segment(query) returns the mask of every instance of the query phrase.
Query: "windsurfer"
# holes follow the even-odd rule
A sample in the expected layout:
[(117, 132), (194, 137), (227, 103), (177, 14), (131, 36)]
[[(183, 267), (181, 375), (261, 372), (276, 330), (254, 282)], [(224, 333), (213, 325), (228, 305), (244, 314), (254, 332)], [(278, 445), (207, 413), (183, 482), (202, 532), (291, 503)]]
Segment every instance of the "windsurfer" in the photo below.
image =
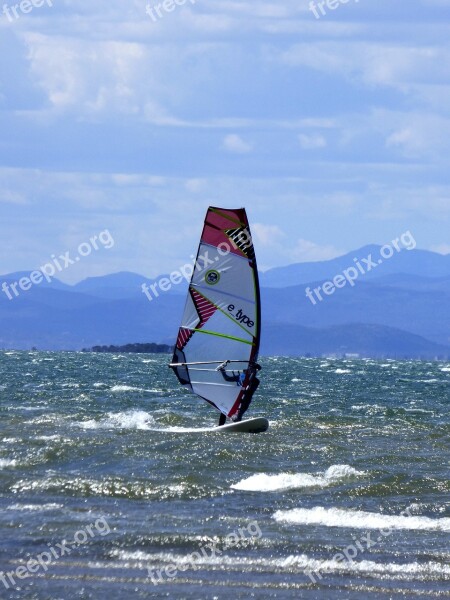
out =
[[(241, 421), (244, 414), (248, 409), (251, 403), (254, 394), (259, 387), (260, 381), (257, 376), (257, 372), (261, 370), (261, 366), (255, 362), (251, 362), (245, 371), (236, 373), (233, 370), (232, 375), (228, 375), (225, 370), (226, 365), (227, 363), (221, 365), (218, 369), (226, 381), (236, 382), (238, 385), (243, 386), (245, 379), (249, 377), (247, 386), (246, 387), (238, 411), (231, 417), (234, 422), (238, 422)], [(219, 426), (224, 425), (226, 420), (226, 415), (222, 413), (219, 420)]]

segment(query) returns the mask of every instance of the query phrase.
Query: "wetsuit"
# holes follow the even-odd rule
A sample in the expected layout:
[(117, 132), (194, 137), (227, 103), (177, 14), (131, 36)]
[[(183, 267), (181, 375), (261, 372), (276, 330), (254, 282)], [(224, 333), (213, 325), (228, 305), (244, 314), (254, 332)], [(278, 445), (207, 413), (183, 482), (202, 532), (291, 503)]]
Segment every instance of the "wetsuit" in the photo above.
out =
[(254, 394), (259, 387), (260, 381), (255, 374), (252, 378), (250, 382), (248, 387), (244, 393), (236, 418), (236, 422), (241, 421), (244, 414), (248, 409), (251, 403)]
[[(224, 379), (229, 382), (236, 382), (239, 386), (239, 381), (242, 381), (242, 373), (237, 372), (239, 373), (236, 374), (233, 370), (232, 375), (228, 375), (225, 370), (225, 366), (221, 366), (218, 370), (220, 371)], [(225, 424), (226, 420), (226, 414), (222, 413), (220, 414), (218, 426), (222, 426)]]
[[(248, 409), (251, 403), (253, 395), (259, 387), (260, 381), (256, 376), (256, 374), (262, 367), (256, 363), (250, 363), (248, 369), (243, 373), (245, 374), (240, 373), (229, 375), (226, 372), (224, 366), (219, 369), (222, 375), (226, 381), (235, 382), (242, 385), (248, 370), (250, 373), (250, 378), (249, 383), (245, 391), (237, 413), (231, 418), (235, 422), (241, 421), (244, 414)], [(222, 413), (219, 419), (219, 426), (225, 425), (226, 420), (226, 415)]]

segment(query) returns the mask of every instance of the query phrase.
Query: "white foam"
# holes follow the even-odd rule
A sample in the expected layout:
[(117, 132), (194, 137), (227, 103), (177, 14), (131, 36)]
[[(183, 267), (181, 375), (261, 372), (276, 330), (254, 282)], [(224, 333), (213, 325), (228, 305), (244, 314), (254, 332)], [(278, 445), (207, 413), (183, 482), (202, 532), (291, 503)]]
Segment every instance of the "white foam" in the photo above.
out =
[(220, 556), (214, 556), (207, 549), (202, 553), (201, 545), (194, 554), (154, 553), (149, 553), (142, 551), (113, 550), (110, 555), (120, 561), (133, 564), (143, 567), (155, 564), (163, 565), (168, 564), (173, 565), (182, 571), (194, 565), (206, 567), (219, 565), (245, 568), (262, 569), (269, 571), (303, 572), (310, 573), (313, 577), (315, 573), (335, 572), (356, 573), (363, 574), (367, 576), (389, 575), (409, 578), (429, 576), (440, 576), (444, 577), (450, 574), (450, 566), (432, 561), (425, 563), (379, 563), (367, 560), (359, 561), (347, 561), (337, 560), (333, 557), (329, 559), (316, 559), (304, 554), (275, 558), (254, 558), (250, 556), (241, 556), (221, 554)]
[(148, 389), (124, 385), (115, 385), (111, 388), (111, 392), (115, 393), (134, 392), (144, 392), (159, 393), (163, 391), (164, 390), (153, 388)]
[(11, 505), (7, 507), (7, 510), (21, 511), (40, 512), (44, 511), (55, 510), (63, 508), (62, 504), (51, 503), (47, 504), (38, 505), (28, 504), (30, 505), (17, 504)]
[(134, 410), (116, 413), (109, 412), (104, 418), (99, 421), (94, 419), (87, 421), (76, 423), (81, 427), (85, 429), (126, 429), (149, 430), (151, 425), (155, 425), (155, 421), (152, 415), (144, 411)]
[(0, 459), (0, 469), (11, 467), (13, 467), (17, 465), (17, 461), (12, 459)]
[(320, 474), (296, 473), (298, 474), (283, 473), (275, 475), (269, 475), (264, 473), (253, 475), (231, 486), (232, 489), (246, 491), (265, 492), (316, 487), (326, 487), (352, 477), (365, 476), (365, 472), (361, 472), (347, 465), (333, 465), (324, 472)]
[(311, 509), (300, 508), (284, 511), (277, 511), (273, 516), (276, 521), (302, 525), (319, 525), (329, 527), (338, 527), (364, 529), (375, 529), (384, 530), (390, 528), (394, 529), (440, 531), (450, 531), (450, 518), (444, 518), (434, 519), (422, 516), (405, 516), (387, 515), (362, 511), (348, 510), (333, 508), (316, 507)]
[(134, 391), (141, 392), (146, 391), (142, 388), (134, 387), (133, 386), (121, 385), (115, 385), (111, 388), (111, 392), (116, 393), (127, 392)]
[(351, 373), (351, 370), (347, 369), (345, 369), (337, 368), (334, 372), (334, 373), (339, 374), (347, 374)]
[(443, 372), (450, 372), (450, 367), (442, 367), (444, 368), (439, 369)]

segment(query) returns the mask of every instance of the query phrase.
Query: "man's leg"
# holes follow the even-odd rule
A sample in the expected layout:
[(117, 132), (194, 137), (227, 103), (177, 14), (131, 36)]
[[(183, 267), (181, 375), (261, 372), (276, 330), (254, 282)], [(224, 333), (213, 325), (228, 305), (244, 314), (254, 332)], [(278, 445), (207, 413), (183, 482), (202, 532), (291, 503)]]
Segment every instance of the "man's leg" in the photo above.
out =
[(221, 413), (220, 416), (218, 426), (223, 426), (225, 424), (226, 420), (226, 415), (223, 413)]
[(251, 383), (249, 388), (245, 394), (242, 400), (237, 419), (237, 421), (241, 421), (243, 416), (248, 409), (251, 403), (254, 394), (258, 388), (260, 383), (259, 379), (255, 377)]

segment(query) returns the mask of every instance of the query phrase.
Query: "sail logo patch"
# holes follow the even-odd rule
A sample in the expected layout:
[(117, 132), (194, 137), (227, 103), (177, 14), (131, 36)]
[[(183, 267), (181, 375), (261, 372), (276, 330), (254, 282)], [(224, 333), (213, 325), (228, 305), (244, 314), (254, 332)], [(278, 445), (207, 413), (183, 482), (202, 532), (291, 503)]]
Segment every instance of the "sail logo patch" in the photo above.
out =
[(205, 278), (205, 282), (209, 285), (215, 285), (219, 283), (220, 279), (220, 273), (215, 270), (211, 270), (206, 273)]

